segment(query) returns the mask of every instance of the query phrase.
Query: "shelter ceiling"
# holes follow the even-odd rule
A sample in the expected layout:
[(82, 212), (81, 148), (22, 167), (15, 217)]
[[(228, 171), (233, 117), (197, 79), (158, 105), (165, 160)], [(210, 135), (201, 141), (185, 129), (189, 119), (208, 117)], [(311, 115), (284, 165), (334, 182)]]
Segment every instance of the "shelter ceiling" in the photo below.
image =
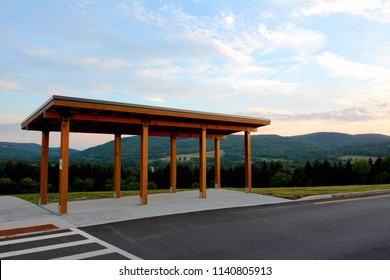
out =
[(22, 129), (26, 130), (49, 131), (61, 131), (61, 120), (67, 117), (70, 121), (70, 131), (84, 133), (139, 135), (142, 124), (149, 124), (149, 134), (159, 136), (169, 136), (198, 137), (200, 128), (206, 128), (207, 133), (207, 137), (223, 137), (230, 134), (242, 131), (256, 131), (258, 127), (264, 126), (270, 124), (270, 120), (264, 119), (211, 113), (140, 105), (70, 97), (58, 96), (53, 96), (22, 123)]

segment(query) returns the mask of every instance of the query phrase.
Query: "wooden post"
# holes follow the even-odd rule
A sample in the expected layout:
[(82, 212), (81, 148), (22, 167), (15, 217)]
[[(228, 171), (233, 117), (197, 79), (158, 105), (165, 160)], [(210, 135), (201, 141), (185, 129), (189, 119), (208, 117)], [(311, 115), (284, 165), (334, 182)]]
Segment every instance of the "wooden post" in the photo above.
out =
[(199, 197), (202, 198), (206, 198), (206, 183), (207, 185), (206, 176), (206, 128), (202, 128), (200, 135), (200, 158), (200, 180), (199, 184), (200, 192)]
[(220, 154), (220, 138), (215, 138), (214, 141), (214, 147), (215, 155), (214, 159), (215, 171), (215, 188), (220, 188), (221, 186), (221, 175), (220, 171), (221, 167)]
[(144, 204), (143, 205), (147, 204), (148, 186), (148, 123), (144, 123), (142, 124), (141, 133), (141, 137), (140, 141), (141, 147), (141, 151), (140, 182), (140, 204)]
[(61, 147), (59, 167), (60, 171), (59, 188), (59, 197), (60, 195), (59, 204), (60, 209), (59, 214), (67, 214), (68, 194), (68, 177), (69, 155), (69, 140), (70, 122), (69, 118), (63, 118), (61, 124)]
[(249, 131), (245, 131), (245, 184), (246, 192), (251, 192), (252, 188), (252, 181), (251, 162), (251, 140), (250, 133)]
[(177, 142), (176, 137), (173, 136), (169, 139), (171, 140), (170, 143), (170, 192), (172, 193), (176, 193), (177, 175), (177, 159), (176, 161), (177, 153)]
[(121, 194), (121, 135), (119, 134), (115, 134), (115, 138), (114, 161), (114, 197), (116, 198), (120, 198)]
[(40, 192), (39, 205), (46, 205), (47, 203), (48, 180), (48, 166), (49, 160), (48, 162), (49, 150), (49, 132), (47, 131), (42, 131), (41, 155), (40, 179)]

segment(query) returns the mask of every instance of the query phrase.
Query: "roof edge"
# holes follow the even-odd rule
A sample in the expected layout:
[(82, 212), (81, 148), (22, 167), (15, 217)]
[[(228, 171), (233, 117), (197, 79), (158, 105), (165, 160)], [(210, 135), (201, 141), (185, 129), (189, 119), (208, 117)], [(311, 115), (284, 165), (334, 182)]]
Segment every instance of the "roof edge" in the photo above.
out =
[(259, 118), (247, 116), (231, 114), (227, 114), (208, 112), (204, 111), (190, 110), (174, 108), (155, 106), (130, 103), (114, 101), (103, 100), (83, 98), (66, 96), (57, 95), (53, 95), (51, 99), (46, 102), (53, 101), (53, 102), (57, 101), (79, 102), (96, 104), (113, 106), (130, 107), (144, 109), (157, 110), (171, 112), (186, 113), (204, 115), (214, 116), (218, 117), (239, 118), (244, 118), (249, 120), (258, 121), (264, 122), (264, 125), (269, 125), (272, 120), (265, 118)]
[(52, 96), (32, 113), (25, 119), (21, 122), (21, 128), (25, 130), (29, 123), (39, 115), (42, 114), (46, 107), (50, 106), (53, 102), (55, 97), (55, 95)]

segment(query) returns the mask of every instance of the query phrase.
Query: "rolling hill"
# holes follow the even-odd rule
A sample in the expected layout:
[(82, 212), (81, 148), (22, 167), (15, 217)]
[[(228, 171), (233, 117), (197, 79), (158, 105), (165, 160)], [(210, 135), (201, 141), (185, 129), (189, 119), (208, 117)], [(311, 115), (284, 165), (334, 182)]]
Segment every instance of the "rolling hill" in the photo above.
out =
[[(252, 135), (252, 161), (271, 160), (281, 160), (287, 164), (294, 165), (317, 159), (321, 160), (325, 159), (334, 160), (344, 156), (386, 157), (390, 155), (390, 136), (378, 134), (365, 134), (355, 135), (322, 132), (304, 135), (287, 137), (275, 135)], [(83, 151), (71, 150), (70, 159), (74, 161), (108, 164), (113, 162), (114, 141), (110, 141), (104, 144), (89, 148)], [(0, 160), (16, 159), (32, 161), (39, 161), (40, 155), (40, 145), (4, 142), (0, 142)], [(240, 135), (231, 135), (226, 139), (221, 141), (221, 150), (223, 150), (222, 164), (229, 165), (242, 163), (244, 158), (244, 137)], [(122, 161), (124, 166), (139, 166), (139, 137), (123, 137), (122, 142)], [(149, 137), (149, 157), (151, 161), (157, 162), (169, 156), (169, 137)], [(198, 153), (198, 139), (178, 138), (177, 147), (178, 155), (194, 154)], [(59, 156), (59, 148), (50, 148), (50, 160), (57, 161)], [(212, 139), (207, 139), (207, 151), (213, 151), (214, 144)]]
[[(0, 160), (18, 160), (35, 161), (39, 161), (41, 154), (41, 145), (36, 144), (32, 143), (24, 143), (4, 142), (0, 142)], [(49, 158), (51, 161), (58, 160), (60, 153), (60, 148), (49, 148)], [(80, 150), (70, 149), (70, 157), (80, 152)]]

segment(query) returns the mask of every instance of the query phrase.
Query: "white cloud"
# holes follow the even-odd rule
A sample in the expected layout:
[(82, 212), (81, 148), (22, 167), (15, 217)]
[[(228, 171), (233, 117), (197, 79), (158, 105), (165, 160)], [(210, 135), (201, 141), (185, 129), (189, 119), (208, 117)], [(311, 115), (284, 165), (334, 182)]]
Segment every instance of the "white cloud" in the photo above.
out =
[(342, 13), (365, 18), (371, 20), (383, 22), (390, 23), (390, 1), (384, 0), (310, 0), (307, 7), (298, 9), (293, 12), (292, 16), (309, 16), (313, 15), (324, 16), (329, 16), (329, 15)]
[(178, 66), (171, 65), (163, 66), (156, 66), (144, 65), (146, 66), (141, 66), (137, 68), (134, 72), (134, 74), (140, 77), (147, 78), (155, 78), (160, 79), (173, 78), (173, 76), (181, 72), (182, 69)]
[(132, 65), (131, 64), (121, 59), (113, 59), (115, 58), (109, 59), (102, 59), (98, 57), (84, 57), (80, 59), (81, 66), (82, 65), (92, 67), (94, 67), (106, 70), (116, 70), (123, 67), (128, 66)]
[(236, 91), (242, 94), (254, 93), (260, 96), (266, 96), (278, 94), (278, 95), (289, 94), (293, 94), (295, 91), (296, 84), (289, 83), (283, 82), (277, 80), (257, 79), (248, 79), (242, 78), (240, 79), (233, 79), (229, 82)]
[(98, 96), (106, 94), (109, 94), (115, 91), (115, 89), (113, 86), (113, 85), (106, 83), (96, 83), (89, 86), (89, 90), (93, 96)]
[(356, 122), (341, 121), (327, 120), (286, 120), (280, 121), (271, 119), (271, 125), (260, 128), (258, 132), (260, 134), (276, 134), (280, 135), (287, 136), (299, 135), (322, 131), (329, 132), (336, 132), (353, 134), (372, 133), (379, 133), (389, 135), (387, 127), (390, 125), (389, 120), (362, 121)]
[(152, 10), (147, 10), (141, 2), (137, 0), (133, 1), (129, 2), (131, 3), (122, 3), (117, 6), (119, 13), (126, 17), (131, 16), (143, 22), (149, 23), (151, 24), (155, 24), (159, 26), (164, 26), (165, 24), (165, 20), (159, 13)]
[(221, 54), (229, 58), (236, 63), (240, 65), (249, 64), (252, 62), (252, 56), (246, 52), (239, 48), (235, 48), (235, 47), (231, 45), (235, 43), (230, 43), (230, 44), (221, 40), (211, 40), (210, 42), (220, 53)]
[(309, 113), (304, 114), (302, 113), (294, 113), (289, 111), (269, 108), (255, 107), (249, 107), (245, 112), (253, 116), (266, 116), (272, 119), (279, 121), (322, 121), (350, 122), (354, 122), (369, 121), (379, 119), (383, 119), (383, 109), (380, 113), (379, 109), (375, 111), (371, 108), (363, 107), (354, 107), (337, 110)]
[(381, 82), (390, 85), (390, 69), (382, 67), (355, 62), (350, 61), (339, 55), (329, 52), (325, 52), (315, 57), (316, 62), (321, 66), (328, 70), (331, 76), (338, 77), (344, 77), (351, 78), (357, 80), (371, 80), (377, 82)]
[(325, 52), (313, 58), (326, 72), (332, 80), (333, 86), (330, 88), (316, 90), (326, 102), (326, 98), (332, 100), (335, 105), (347, 108), (342, 112), (334, 113), (333, 116), (340, 116), (346, 119), (351, 115), (351, 121), (361, 119), (367, 117), (367, 121), (370, 117), (376, 121), (383, 119), (390, 119), (389, 103), (386, 102), (390, 97), (390, 69), (388, 68), (351, 61), (339, 55), (329, 52)]
[(275, 16), (272, 12), (268, 11), (265, 11), (261, 13), (261, 16), (263, 20), (266, 20), (275, 18)]
[(221, 18), (221, 25), (225, 27), (226, 29), (230, 29), (234, 28), (236, 20), (236, 19), (235, 15), (230, 12), (222, 12), (220, 16)]
[[(249, 64), (252, 60), (250, 53), (253, 49), (242, 36), (247, 33), (243, 32), (239, 27), (236, 27), (236, 19), (235, 15), (229, 12), (221, 12), (219, 16), (215, 18), (199, 18), (188, 14), (176, 6), (167, 6), (166, 9), (174, 18), (171, 22), (175, 28), (170, 32), (173, 32), (175, 37), (178, 37), (186, 40), (190, 40), (206, 47), (216, 50), (222, 57), (226, 57), (238, 64)], [(241, 30), (232, 30), (236, 28)]]
[(304, 29), (296, 26), (294, 24), (288, 23), (281, 26), (278, 29), (274, 30), (269, 29), (263, 22), (258, 27), (258, 33), (269, 42), (266, 48), (267, 52), (271, 52), (276, 51), (282, 49), (293, 50), (299, 53), (305, 53), (314, 51), (319, 49), (324, 46), (326, 39), (324, 35), (318, 31)]
[(36, 45), (21, 45), (17, 46), (14, 46), (22, 52), (32, 57), (46, 58), (49, 57), (53, 56), (55, 53), (55, 51), (49, 47)]
[(7, 92), (20, 90), (20, 88), (18, 84), (14, 82), (6, 81), (0, 81), (0, 91), (2, 91)]
[(144, 97), (144, 99), (154, 102), (159, 103), (165, 103), (165, 100), (161, 98), (157, 97)]
[(281, 109), (278, 109), (266, 107), (252, 106), (253, 107), (248, 107), (245, 112), (248, 114), (253, 115), (255, 115), (262, 116), (260, 115), (267, 116), (291, 116), (291, 114), (289, 111)]
[[(228, 10), (222, 11), (213, 17), (197, 17), (186, 12), (179, 6), (172, 4), (164, 4), (157, 10), (150, 10), (140, 2), (136, 1), (131, 6), (127, 6), (121, 10), (129, 10), (128, 14), (141, 22), (147, 22), (155, 25), (163, 35), (164, 40), (176, 40), (179, 46), (185, 42), (186, 48), (191, 43), (191, 49), (186, 49), (186, 53), (197, 52), (198, 54), (201, 49), (204, 55), (203, 59), (216, 61), (220, 64), (230, 65), (232, 67), (253, 65), (256, 61), (256, 53), (270, 53), (283, 50), (287, 50), (288, 54), (296, 53), (305, 54), (310, 53), (319, 49), (325, 44), (325, 36), (320, 32), (313, 30), (308, 30), (297, 26), (291, 23), (282, 24), (276, 29), (270, 28), (263, 23), (259, 25), (257, 20), (247, 19), (243, 16), (240, 17)], [(273, 17), (272, 12), (263, 12), (262, 17), (268, 19)], [(153, 19), (158, 18), (158, 20), (148, 20)], [(168, 24), (162, 24), (163, 21)], [(192, 59), (187, 56), (186, 59)]]
[(54, 86), (50, 86), (49, 91), (48, 89), (48, 94), (51, 95), (71, 95), (75, 93), (73, 91), (62, 86), (56, 85)]
[(244, 112), (240, 114), (258, 117), (271, 118), (271, 126), (262, 128), (258, 132), (262, 134), (267, 133), (275, 133), (281, 135), (293, 135), (311, 133), (321, 131), (328, 131), (354, 134), (369, 133), (380, 133), (389, 135), (388, 128), (390, 124), (390, 103), (384, 102), (376, 104), (369, 103), (365, 104), (359, 104), (359, 107), (347, 107), (343, 109), (317, 112), (304, 114), (305, 113), (296, 113), (289, 111), (270, 108), (256, 107), (250, 107)]

